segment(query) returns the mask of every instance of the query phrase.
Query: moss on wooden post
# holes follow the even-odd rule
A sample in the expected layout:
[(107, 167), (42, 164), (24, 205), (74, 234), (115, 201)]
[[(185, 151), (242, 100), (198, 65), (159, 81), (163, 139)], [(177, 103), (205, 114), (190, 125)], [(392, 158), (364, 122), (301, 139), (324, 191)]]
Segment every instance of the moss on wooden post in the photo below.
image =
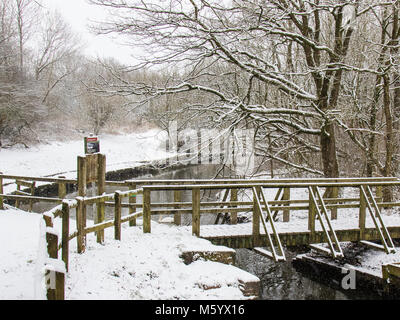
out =
[(193, 188), (192, 191), (192, 234), (198, 236), (199, 238), (200, 234), (200, 188)]
[(151, 198), (150, 200), (151, 196), (150, 191), (151, 190), (144, 188), (143, 193), (143, 232), (146, 233), (151, 233)]

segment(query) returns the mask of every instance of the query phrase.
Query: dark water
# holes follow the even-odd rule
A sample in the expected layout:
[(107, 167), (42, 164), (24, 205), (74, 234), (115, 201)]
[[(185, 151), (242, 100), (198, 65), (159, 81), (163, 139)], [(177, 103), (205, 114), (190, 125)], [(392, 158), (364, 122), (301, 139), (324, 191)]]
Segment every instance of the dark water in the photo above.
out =
[[(377, 299), (379, 297), (360, 290), (348, 292), (340, 290), (336, 287), (323, 282), (314, 280), (309, 276), (298, 272), (292, 265), (291, 261), (299, 252), (285, 250), (287, 261), (277, 263), (248, 249), (236, 249), (236, 266), (255, 275), (261, 279), (261, 299), (272, 300), (338, 300), (361, 299)], [(214, 178), (219, 169), (214, 165), (203, 165), (201, 166), (195, 166), (154, 176), (140, 177), (140, 179), (207, 179)], [(151, 202), (173, 202), (173, 192), (154, 192), (151, 196)], [(39, 203), (34, 205), (34, 211), (39, 212), (43, 212), (54, 206), (53, 204)], [(215, 219), (215, 215), (202, 216), (201, 224), (209, 224), (213, 223)], [(202, 198), (205, 202), (206, 199), (213, 200), (216, 198), (216, 191), (212, 193), (207, 192), (202, 194)], [(182, 224), (187, 226), (191, 224), (191, 214), (182, 216)], [(191, 191), (184, 191), (182, 197), (182, 201), (191, 201)], [(106, 212), (106, 218), (113, 218), (113, 209), (109, 208)], [(107, 187), (106, 193), (110, 193), (115, 192), (118, 188)], [(88, 219), (93, 219), (93, 215), (88, 207)], [(73, 198), (77, 195), (74, 193), (68, 195), (68, 198)], [(137, 201), (139, 204), (142, 200), (139, 194)], [(127, 214), (127, 209), (123, 209), (122, 215)], [(158, 220), (161, 217), (157, 216), (152, 219)], [(225, 177), (229, 177), (229, 173), (225, 173)]]

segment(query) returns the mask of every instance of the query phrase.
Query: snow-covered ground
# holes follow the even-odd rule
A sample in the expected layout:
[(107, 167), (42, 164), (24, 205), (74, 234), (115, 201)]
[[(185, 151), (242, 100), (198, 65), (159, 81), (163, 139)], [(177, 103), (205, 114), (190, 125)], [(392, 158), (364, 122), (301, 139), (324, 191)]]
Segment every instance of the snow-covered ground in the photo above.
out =
[[(84, 155), (84, 143), (82, 139), (66, 142), (50, 142), (46, 144), (33, 146), (28, 149), (23, 147), (8, 149), (0, 149), (0, 172), (10, 175), (41, 176), (49, 176), (56, 177), (60, 175), (70, 178), (76, 178), (77, 156)], [(120, 135), (103, 135), (99, 136), (100, 142), (100, 152), (106, 155), (106, 159), (107, 171), (110, 171), (137, 165), (143, 161), (147, 161), (163, 159), (173, 154), (166, 153), (165, 143), (166, 133), (156, 129), (141, 133)]]
[[(197, 261), (187, 266), (179, 256), (184, 249), (217, 248), (207, 241), (192, 236), (190, 232), (154, 222), (151, 234), (143, 234), (141, 226), (130, 228), (124, 225), (122, 232), (123, 241), (113, 241), (113, 228), (105, 230), (106, 240), (104, 245), (97, 244), (93, 233), (87, 236), (87, 248), (84, 254), (76, 254), (76, 241), (70, 241), (70, 268), (66, 281), (66, 299), (246, 299), (239, 288), (239, 279), (246, 281), (258, 281), (257, 277), (232, 266), (210, 261)], [(37, 272), (36, 262), (41, 255), (39, 242), (41, 215), (27, 212), (8, 207), (0, 212), (0, 240), (2, 244), (0, 248), (0, 299), (32, 299), (44, 296), (35, 291), (34, 276)], [(15, 175), (44, 176), (64, 175), (68, 178), (76, 178), (76, 157), (83, 154), (83, 139), (66, 143), (55, 143), (24, 149), (1, 149), (0, 154), (0, 171), (6, 174)], [(163, 142), (165, 135), (155, 129), (145, 133), (120, 136), (101, 136), (101, 152), (107, 155), (107, 171), (133, 166), (143, 161), (163, 159), (170, 156), (165, 150)], [(54, 222), (56, 230), (61, 231), (61, 223), (59, 217)], [(75, 228), (75, 221), (71, 220), (71, 228)], [(88, 220), (88, 225), (94, 223)]]
[[(238, 279), (256, 281), (256, 277), (234, 267), (214, 262), (198, 261), (186, 266), (179, 256), (184, 249), (183, 244), (192, 249), (211, 246), (207, 241), (193, 237), (190, 228), (186, 229), (153, 222), (151, 234), (143, 234), (141, 226), (130, 228), (124, 225), (122, 233), (122, 241), (113, 241), (113, 228), (106, 230), (106, 245), (97, 245), (93, 234), (88, 235), (87, 251), (81, 255), (76, 254), (76, 241), (71, 242), (70, 268), (66, 282), (66, 299), (245, 299), (238, 286)], [(14, 209), (0, 211), (0, 240), (2, 244), (0, 248), (0, 299), (31, 299), (35, 297), (34, 284), (35, 264), (38, 256), (39, 228), (40, 215), (29, 213)], [(0, 149), (0, 172), (12, 175), (48, 176), (64, 175), (68, 178), (76, 178), (76, 157), (83, 154), (83, 139), (66, 143), (55, 143), (24, 149)], [(106, 135), (100, 137), (101, 151), (107, 155), (107, 171), (120, 169), (139, 164), (143, 161), (162, 159), (171, 156), (165, 150), (163, 141), (167, 137), (156, 129), (144, 133), (118, 136)], [(398, 253), (387, 255), (372, 249), (362, 257), (363, 268), (380, 275), (381, 264), (400, 261), (400, 248), (396, 248)], [(296, 211), (291, 214), (291, 224), (277, 223), (278, 232), (307, 229), (307, 211)], [(358, 217), (358, 209), (347, 209), (338, 211), (338, 220), (333, 221), (334, 228), (357, 227)], [(400, 225), (400, 217), (398, 209), (383, 211), (383, 217), (387, 225)], [(308, 198), (307, 190), (296, 189), (291, 192), (291, 199), (301, 199)], [(348, 189), (343, 197), (357, 196), (357, 190)], [(273, 199), (277, 190), (268, 189), (266, 199)], [(15, 184), (5, 188), (6, 192), (15, 190)], [(372, 219), (367, 217), (367, 227), (372, 226)], [(55, 226), (60, 231), (60, 221), (56, 219)], [(250, 201), (251, 194), (242, 197)], [(243, 225), (237, 231), (243, 232)], [(75, 221), (71, 219), (72, 229)], [(315, 226), (320, 229), (318, 221)]]

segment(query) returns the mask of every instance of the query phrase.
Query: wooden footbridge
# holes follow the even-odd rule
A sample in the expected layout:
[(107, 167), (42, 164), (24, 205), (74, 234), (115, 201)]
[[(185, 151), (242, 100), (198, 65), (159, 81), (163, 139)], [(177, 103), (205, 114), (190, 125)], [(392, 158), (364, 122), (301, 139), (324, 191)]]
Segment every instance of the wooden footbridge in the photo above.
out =
[[(400, 186), (400, 181), (396, 178), (339, 178), (335, 179), (281, 179), (257, 180), (135, 180), (136, 186), (140, 185), (143, 192), (143, 229), (145, 233), (151, 232), (151, 216), (158, 214), (173, 214), (175, 223), (179, 224), (181, 214), (190, 214), (192, 218), (192, 234), (207, 239), (215, 244), (228, 246), (234, 248), (250, 248), (277, 261), (285, 260), (284, 246), (310, 245), (313, 249), (326, 253), (336, 258), (344, 256), (339, 242), (354, 241), (391, 253), (396, 251), (392, 238), (400, 238), (400, 215), (398, 225), (387, 227), (381, 213), (382, 208), (400, 206), (400, 202), (382, 203), (382, 188), (391, 188)], [(174, 191), (174, 203), (151, 203), (151, 193), (162, 191)], [(201, 193), (211, 190), (223, 191), (223, 198), (219, 201), (201, 201)], [(338, 209), (352, 209), (357, 211), (357, 217), (340, 219), (342, 223), (336, 223)], [(201, 214), (216, 213), (215, 225), (200, 225)], [(338, 189), (351, 188), (359, 194), (352, 198), (338, 198)], [(238, 212), (249, 212), (252, 218), (250, 223), (237, 223)], [(308, 195), (307, 199), (290, 199), (291, 191), (302, 189)], [(185, 190), (191, 192), (191, 202), (180, 202), (180, 193)], [(336, 198), (324, 198), (321, 191), (327, 188), (332, 188), (332, 193)], [(246, 191), (251, 201), (238, 200), (238, 191)], [(302, 211), (304, 216), (291, 219), (291, 212)], [(267, 198), (268, 189), (278, 190), (272, 199)], [(230, 224), (217, 225), (222, 216), (222, 223), (229, 217)], [(281, 212), (283, 222), (276, 222)], [(368, 225), (366, 221), (371, 221), (372, 225)]]

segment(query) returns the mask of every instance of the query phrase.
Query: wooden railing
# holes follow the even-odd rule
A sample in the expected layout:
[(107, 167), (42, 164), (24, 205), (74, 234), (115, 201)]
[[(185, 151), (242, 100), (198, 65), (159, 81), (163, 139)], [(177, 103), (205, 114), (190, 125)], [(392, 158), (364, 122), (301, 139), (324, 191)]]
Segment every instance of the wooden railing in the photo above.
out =
[[(0, 175), (0, 206), (3, 198), (20, 199), (39, 201), (53, 201), (61, 204), (43, 215), (47, 228), (53, 228), (53, 219), (58, 217), (62, 219), (61, 241), (59, 245), (55, 233), (48, 229), (49, 233), (46, 238), (48, 245), (48, 255), (55, 265), (57, 260), (62, 261), (67, 272), (69, 267), (69, 242), (76, 238), (78, 254), (85, 251), (87, 234), (96, 233), (97, 242), (104, 243), (104, 230), (113, 227), (115, 240), (121, 240), (121, 225), (128, 222), (132, 226), (136, 225), (136, 218), (143, 216), (143, 232), (147, 233), (151, 232), (151, 215), (170, 214), (174, 215), (176, 224), (181, 224), (180, 218), (182, 214), (190, 214), (192, 218), (192, 233), (200, 237), (200, 216), (205, 213), (230, 214), (232, 224), (236, 223), (235, 215), (240, 212), (251, 212), (253, 216), (253, 237), (256, 243), (260, 237), (260, 210), (254, 210), (254, 199), (250, 201), (240, 200), (238, 194), (239, 190), (252, 190), (262, 188), (273, 188), (278, 190), (274, 200), (266, 200), (260, 206), (269, 206), (268, 219), (276, 218), (277, 212), (283, 212), (285, 221), (290, 221), (291, 212), (297, 210), (307, 210), (309, 230), (311, 234), (315, 233), (315, 220), (317, 215), (315, 209), (316, 198), (302, 199), (290, 199), (290, 190), (297, 188), (309, 189), (314, 188), (356, 188), (360, 190), (360, 196), (351, 198), (334, 198), (324, 199), (324, 216), (326, 216), (326, 210), (330, 210), (333, 218), (332, 211), (344, 208), (359, 208), (359, 226), (361, 235), (365, 230), (366, 211), (374, 209), (367, 205), (368, 198), (362, 191), (365, 186), (375, 187), (375, 195), (371, 202), (374, 208), (400, 206), (400, 202), (382, 202), (381, 195), (381, 187), (400, 187), (400, 180), (396, 178), (349, 178), (327, 179), (287, 179), (257, 180), (229, 179), (203, 180), (146, 180), (106, 181), (107, 185), (114, 186), (127, 187), (129, 191), (117, 191), (111, 194), (91, 197), (77, 197), (72, 200), (65, 200), (65, 183), (76, 183), (76, 180), (61, 178), (50, 178), (24, 177)], [(55, 198), (36, 197), (24, 195), (4, 195), (3, 190), (3, 179), (17, 179), (25, 181), (41, 181), (59, 184), (59, 197)], [(65, 275), (56, 275), (56, 289), (49, 288), (48, 299), (63, 299)], [(168, 191), (173, 192), (173, 202), (161, 203), (151, 203), (151, 193), (161, 191)], [(222, 200), (202, 201), (200, 191), (225, 190), (225, 194)], [(86, 206), (95, 204), (98, 206), (96, 224), (87, 227)], [(70, 230), (70, 212), (76, 209), (77, 230)], [(105, 206), (111, 206), (115, 209), (113, 219), (105, 220)], [(185, 189), (191, 192), (191, 200), (182, 202), (182, 193)], [(129, 208), (129, 213), (125, 216), (121, 215), (122, 208)], [(138, 204), (136, 198), (141, 193), (144, 200)], [(129, 202), (122, 202), (125, 198), (129, 198)], [(61, 268), (48, 268), (53, 271)]]
[[(51, 283), (46, 283), (47, 289), (47, 298), (61, 300), (65, 297), (64, 289), (65, 285), (65, 273), (59, 271), (60, 262), (62, 261), (67, 273), (69, 267), (69, 242), (76, 238), (77, 240), (77, 253), (84, 253), (86, 245), (86, 235), (92, 233), (97, 233), (97, 242), (104, 243), (104, 230), (108, 228), (114, 227), (114, 239), (121, 240), (121, 224), (133, 221), (142, 215), (141, 210), (124, 216), (121, 215), (121, 209), (125, 207), (129, 207), (129, 203), (122, 203), (124, 198), (135, 196), (141, 193), (141, 189), (123, 191), (117, 191), (112, 194), (105, 194), (101, 196), (91, 197), (77, 197), (73, 200), (63, 200), (62, 203), (53, 209), (43, 214), (44, 219), (48, 228), (46, 236), (48, 250), (48, 254), (50, 259), (47, 263), (46, 273), (52, 272), (56, 269), (55, 280), (52, 287)], [(103, 213), (99, 217), (98, 223), (91, 226), (87, 226), (86, 211), (86, 206), (95, 203), (103, 208)], [(58, 217), (62, 219), (61, 242), (58, 246), (58, 235), (53, 231), (53, 220)], [(114, 220), (104, 220), (104, 204), (114, 205)], [(77, 229), (71, 232), (70, 227), (70, 210), (76, 209), (76, 217)], [(61, 250), (61, 259), (59, 259), (58, 250)], [(47, 275), (45, 279), (50, 279)]]
[[(400, 202), (382, 202), (381, 193), (381, 188), (400, 186), (400, 180), (394, 177), (386, 178), (348, 178), (318, 179), (282, 179), (260, 180), (218, 180), (135, 180), (136, 185), (143, 185), (143, 229), (145, 233), (151, 232), (151, 216), (162, 214), (192, 214), (192, 231), (194, 235), (200, 236), (200, 215), (204, 213), (221, 213), (236, 214), (240, 212), (254, 212), (254, 206), (253, 201), (244, 201), (232, 200), (204, 202), (200, 200), (200, 192), (207, 190), (225, 190), (234, 191), (236, 197), (239, 190), (251, 189), (255, 187), (269, 188), (281, 190), (286, 189), (286, 200), (268, 200), (268, 204), (273, 212), (281, 211), (286, 213), (284, 221), (289, 222), (291, 211), (304, 210), (309, 211), (309, 221), (310, 231), (315, 231), (315, 215), (312, 210), (313, 206), (310, 199), (290, 199), (290, 190), (296, 188), (341, 188), (357, 188), (361, 191), (361, 187), (365, 185), (376, 188), (377, 207), (381, 208), (400, 206)], [(365, 214), (366, 208), (363, 204), (363, 198), (361, 196), (352, 198), (332, 198), (324, 199), (325, 208), (331, 211), (331, 216), (335, 220), (337, 209), (350, 208), (360, 208), (360, 219), (359, 224), (361, 229), (365, 229)], [(151, 202), (151, 193), (162, 191), (181, 192), (186, 190), (192, 193), (191, 201), (182, 202), (156, 203)], [(133, 204), (135, 208), (142, 204)]]

